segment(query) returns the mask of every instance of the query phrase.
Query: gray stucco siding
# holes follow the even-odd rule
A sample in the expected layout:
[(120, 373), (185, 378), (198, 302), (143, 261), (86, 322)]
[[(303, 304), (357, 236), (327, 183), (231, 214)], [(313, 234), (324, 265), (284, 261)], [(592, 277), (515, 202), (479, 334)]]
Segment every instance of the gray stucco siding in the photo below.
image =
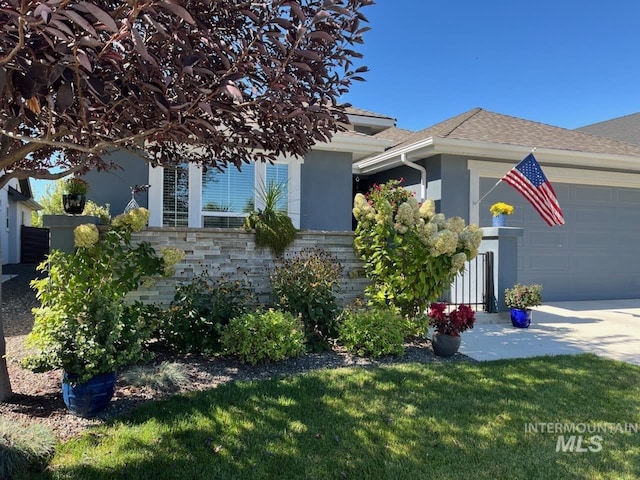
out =
[(300, 225), (301, 229), (336, 231), (350, 231), (352, 227), (352, 168), (351, 153), (342, 152), (311, 151), (305, 158), (301, 168), (301, 186)]
[[(113, 217), (123, 212), (131, 197), (131, 186), (149, 184), (148, 164), (135, 155), (127, 151), (120, 150), (111, 153), (105, 160), (115, 162), (119, 167), (106, 172), (91, 171), (84, 177), (89, 184), (91, 188), (87, 195), (88, 199), (99, 205), (110, 204), (110, 211)], [(135, 195), (136, 202), (141, 206), (149, 208), (147, 191)]]

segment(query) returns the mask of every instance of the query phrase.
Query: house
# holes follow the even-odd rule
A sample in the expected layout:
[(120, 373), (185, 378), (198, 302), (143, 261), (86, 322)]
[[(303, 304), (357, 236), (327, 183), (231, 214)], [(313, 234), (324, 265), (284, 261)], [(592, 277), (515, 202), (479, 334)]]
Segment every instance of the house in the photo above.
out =
[(42, 208), (33, 198), (31, 187), (28, 179), (20, 180), (12, 179), (5, 187), (0, 190), (0, 244), (2, 255), (2, 265), (17, 263), (22, 262), (24, 228), (31, 226), (31, 212)]
[[(416, 192), (417, 198), (434, 198), (439, 211), (487, 227), (491, 225), (490, 205), (500, 200), (515, 205), (515, 212), (509, 219), (509, 227), (522, 227), (522, 236), (518, 239), (517, 280), (522, 283), (543, 283), (545, 301), (627, 298), (640, 296), (640, 259), (636, 253), (640, 210), (640, 146), (580, 131), (569, 130), (476, 108), (417, 132), (398, 129), (394, 118), (354, 108), (349, 110), (350, 129), (336, 135), (331, 143), (316, 145), (304, 159), (283, 158), (274, 165), (245, 165), (241, 173), (232, 168), (222, 173), (187, 165), (174, 169), (151, 168), (138, 159), (122, 152), (112, 154), (123, 170), (90, 174), (86, 177), (92, 187), (89, 198), (100, 204), (111, 203), (113, 214), (122, 211), (131, 197), (129, 186), (148, 183), (152, 185), (147, 193), (135, 198), (140, 205), (148, 205), (151, 212), (150, 227), (232, 227), (241, 225), (248, 208), (260, 205), (259, 188), (270, 181), (288, 180), (287, 207), (295, 225), (304, 230), (348, 231), (352, 229), (352, 199), (355, 192), (366, 192), (371, 185), (395, 178), (404, 178), (404, 185)], [(563, 226), (549, 227), (520, 194), (507, 184), (500, 182), (492, 192), (479, 202), (504, 174), (535, 148), (536, 157), (556, 192), (566, 220)]]
[(352, 162), (383, 152), (394, 145), (394, 140), (375, 136), (380, 132), (395, 126), (396, 119), (386, 116), (353, 108), (348, 110), (349, 124), (346, 131), (337, 133), (330, 143), (319, 143), (303, 158), (281, 158), (273, 165), (261, 163), (244, 164), (240, 172), (233, 166), (222, 172), (212, 169), (207, 170), (195, 165), (184, 164), (174, 169), (152, 168), (129, 152), (114, 151), (109, 158), (123, 168), (106, 172), (91, 172), (85, 177), (91, 186), (88, 198), (99, 204), (110, 204), (112, 214), (121, 213), (131, 198), (130, 188), (135, 185), (151, 184), (150, 190), (134, 197), (139, 205), (150, 206), (150, 226), (195, 227), (241, 227), (248, 210), (254, 207), (260, 208), (261, 201), (260, 194), (269, 183), (287, 181), (287, 211), (297, 229), (343, 231), (352, 229)]
[[(543, 283), (545, 301), (627, 298), (640, 296), (640, 258), (637, 254), (640, 218), (640, 146), (579, 131), (569, 130), (496, 113), (477, 108), (411, 135), (388, 151), (354, 162), (354, 171), (367, 185), (402, 176), (409, 187), (435, 200), (439, 210), (449, 215), (458, 215), (481, 226), (491, 226), (490, 205), (500, 200), (515, 205), (515, 212), (509, 219), (509, 226), (524, 228), (518, 251), (518, 280), (522, 283)], [(515, 189), (502, 182), (483, 200), (477, 203), (514, 165), (534, 149), (537, 160), (556, 191), (566, 222), (564, 226), (549, 227)]]

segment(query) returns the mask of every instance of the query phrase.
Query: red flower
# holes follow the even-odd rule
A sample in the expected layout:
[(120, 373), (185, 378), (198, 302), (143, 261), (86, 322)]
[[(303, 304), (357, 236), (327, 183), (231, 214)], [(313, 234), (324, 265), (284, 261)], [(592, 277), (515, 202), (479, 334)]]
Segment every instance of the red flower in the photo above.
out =
[(448, 307), (447, 303), (437, 303), (435, 302), (430, 304), (430, 309), (428, 314), (429, 318), (429, 325), (433, 326), (438, 332), (449, 335), (458, 336), (463, 332), (474, 327), (475, 320), (475, 313), (469, 305), (462, 304), (456, 309), (452, 310), (449, 314), (445, 313)]

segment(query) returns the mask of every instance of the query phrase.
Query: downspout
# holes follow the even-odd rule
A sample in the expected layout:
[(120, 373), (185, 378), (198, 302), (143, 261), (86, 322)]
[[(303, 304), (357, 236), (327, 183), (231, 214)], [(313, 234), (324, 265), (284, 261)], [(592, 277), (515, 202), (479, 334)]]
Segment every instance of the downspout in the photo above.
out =
[(417, 170), (421, 172), (421, 180), (420, 197), (419, 201), (422, 202), (426, 200), (426, 192), (427, 188), (426, 175), (426, 168), (420, 165), (416, 164), (411, 161), (407, 160), (406, 153), (402, 153), (401, 156), (402, 165), (403, 164), (409, 167)]

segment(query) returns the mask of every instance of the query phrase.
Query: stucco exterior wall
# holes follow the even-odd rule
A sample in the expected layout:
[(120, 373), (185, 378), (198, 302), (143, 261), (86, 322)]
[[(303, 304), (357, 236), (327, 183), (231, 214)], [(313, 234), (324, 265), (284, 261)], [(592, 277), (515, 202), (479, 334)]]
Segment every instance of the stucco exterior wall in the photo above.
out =
[[(87, 199), (93, 201), (99, 205), (110, 204), (110, 211), (112, 216), (122, 213), (131, 198), (131, 186), (149, 184), (149, 169), (148, 164), (138, 157), (127, 151), (118, 150), (111, 153), (106, 159), (115, 163), (120, 167), (106, 172), (100, 172), (93, 170), (83, 177), (90, 185), (90, 190), (87, 195)], [(136, 200), (139, 205), (148, 208), (148, 192), (143, 192), (136, 195)]]
[[(185, 259), (177, 265), (176, 274), (172, 279), (161, 279), (152, 287), (140, 290), (131, 295), (131, 299), (168, 305), (173, 298), (176, 283), (185, 282), (206, 272), (214, 278), (224, 277), (231, 280), (248, 280), (261, 301), (266, 303), (270, 301), (269, 275), (278, 261), (269, 249), (256, 248), (253, 234), (239, 229), (159, 228), (149, 228), (134, 235), (134, 240), (149, 242), (159, 253), (163, 247), (172, 246), (186, 251)], [(339, 297), (342, 304), (350, 303), (358, 296), (362, 297), (367, 281), (361, 271), (362, 264), (356, 255), (353, 246), (353, 234), (348, 232), (307, 231), (299, 233), (294, 243), (285, 253), (285, 257), (289, 257), (304, 249), (316, 246), (332, 252), (344, 268)]]
[(352, 169), (351, 154), (342, 152), (312, 151), (305, 158), (301, 171), (301, 214), (300, 225), (301, 229), (336, 231), (349, 231), (352, 227)]

